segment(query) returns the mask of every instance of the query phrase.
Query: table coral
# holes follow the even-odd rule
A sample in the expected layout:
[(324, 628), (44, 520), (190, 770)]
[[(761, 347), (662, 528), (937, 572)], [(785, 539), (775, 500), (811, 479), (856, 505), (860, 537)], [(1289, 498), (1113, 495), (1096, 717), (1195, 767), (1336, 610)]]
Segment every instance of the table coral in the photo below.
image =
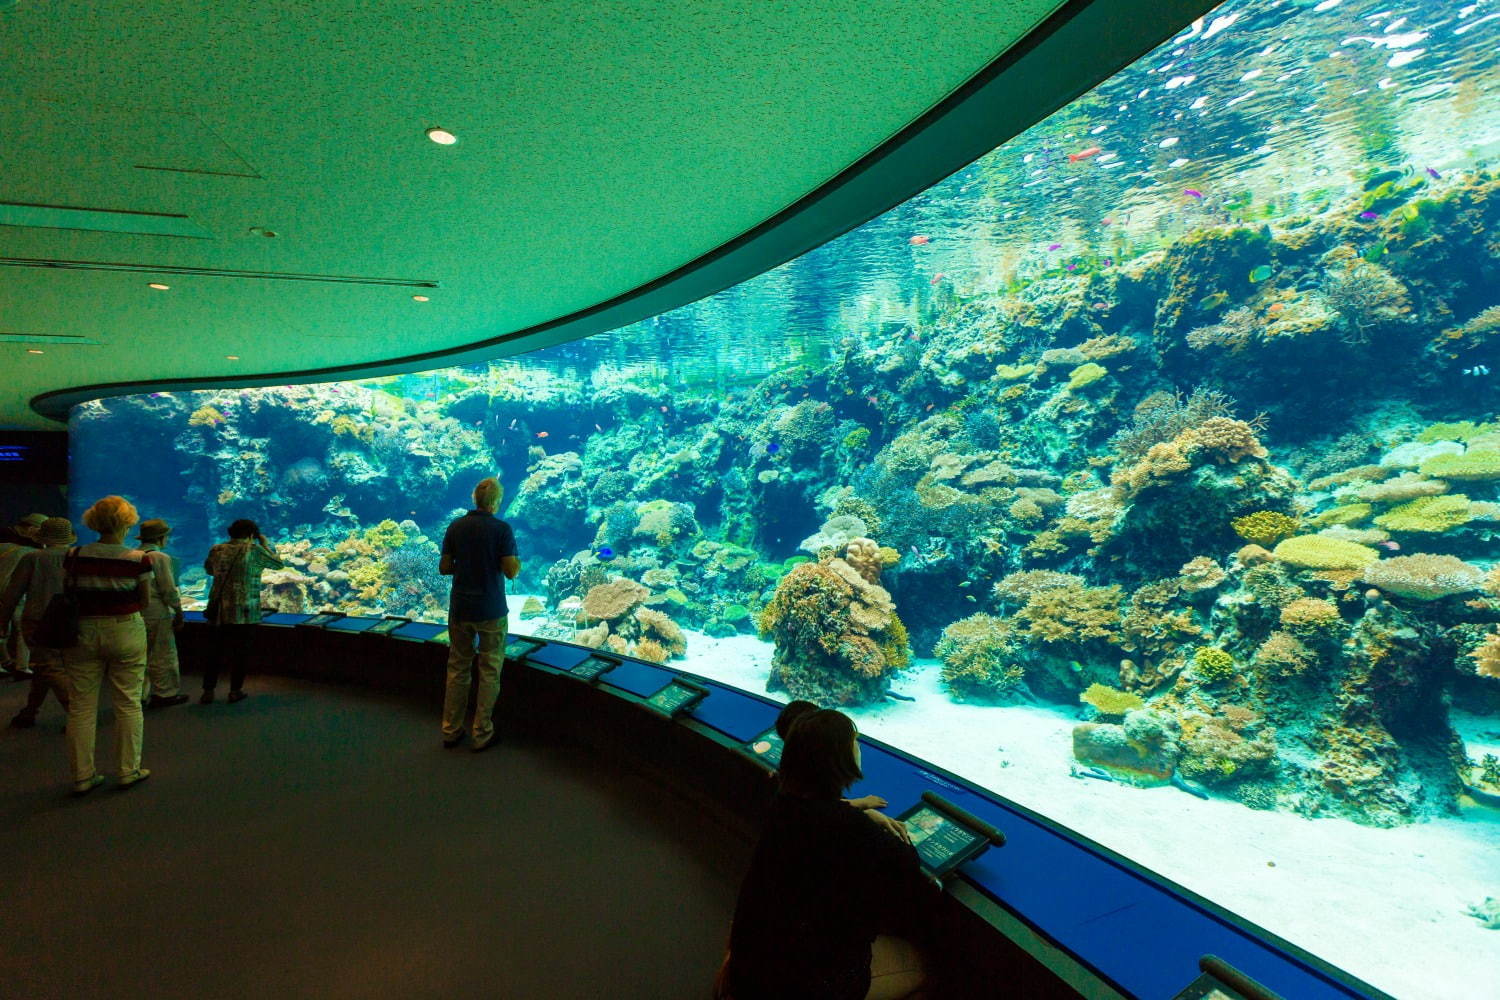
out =
[(1419, 553), (1407, 556), (1398, 556), (1364, 567), (1359, 578), (1363, 582), (1395, 595), (1421, 601), (1432, 601), (1481, 589), (1485, 581), (1485, 571), (1450, 555)]
[(1286, 539), (1278, 543), (1272, 551), (1273, 556), (1281, 562), (1299, 569), (1358, 569), (1379, 559), (1379, 553), (1372, 548), (1319, 535), (1304, 535)]
[(1409, 501), (1375, 518), (1374, 523), (1381, 528), (1395, 532), (1424, 533), (1432, 534), (1445, 532), (1468, 523), (1473, 517), (1468, 496), (1462, 494), (1449, 494), (1441, 496), (1425, 497)]

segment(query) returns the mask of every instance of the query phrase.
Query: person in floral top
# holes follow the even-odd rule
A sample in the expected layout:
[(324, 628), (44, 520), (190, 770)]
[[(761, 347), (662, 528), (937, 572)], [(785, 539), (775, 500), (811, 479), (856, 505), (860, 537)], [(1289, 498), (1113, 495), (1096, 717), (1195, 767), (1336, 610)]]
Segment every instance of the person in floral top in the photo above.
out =
[(229, 702), (234, 703), (247, 697), (243, 690), (254, 626), (260, 622), (260, 581), (263, 570), (284, 568), (282, 563), (254, 521), (240, 518), (228, 528), (229, 541), (212, 546), (203, 567), (213, 580), (205, 616), (218, 635), (217, 656), (205, 663), (200, 705), (213, 702), (220, 666), (227, 664), (230, 671)]

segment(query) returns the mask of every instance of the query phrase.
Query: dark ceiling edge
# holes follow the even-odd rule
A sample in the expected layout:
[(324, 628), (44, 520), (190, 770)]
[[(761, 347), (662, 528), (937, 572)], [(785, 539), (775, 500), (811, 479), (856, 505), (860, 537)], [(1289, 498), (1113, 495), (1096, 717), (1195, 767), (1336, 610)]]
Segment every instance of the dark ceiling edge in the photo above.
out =
[(459, 347), (366, 363), (254, 375), (107, 383), (51, 391), (31, 398), (30, 407), (44, 417), (65, 422), (70, 407), (92, 399), (143, 392), (279, 385), (400, 374), (521, 354), (625, 326), (698, 300), (770, 270), (861, 225), (956, 172), (1097, 85), (1217, 5), (1207, 0), (1069, 0), (951, 95), (818, 189), (735, 239), (657, 279), (595, 306), (522, 330), (487, 337)]

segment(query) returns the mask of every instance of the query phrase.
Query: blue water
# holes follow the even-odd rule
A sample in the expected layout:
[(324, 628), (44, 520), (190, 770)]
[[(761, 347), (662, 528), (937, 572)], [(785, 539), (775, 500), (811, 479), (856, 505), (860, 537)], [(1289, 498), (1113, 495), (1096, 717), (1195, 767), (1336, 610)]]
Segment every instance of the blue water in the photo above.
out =
[[(267, 578), (266, 607), (443, 617), (447, 595), (435, 544), (479, 477), (499, 476), (525, 565), (512, 618), (526, 629), (705, 670), (710, 658), (735, 683), (847, 706), (863, 719), (924, 741), (911, 749), (980, 780), (1049, 789), (1035, 805), (1080, 826), (1120, 810), (1097, 837), (1401, 996), (1446, 995), (1430, 969), (1497, 982), (1500, 936), (1467, 910), (1500, 893), (1492, 796), (1500, 787), (1500, 589), (1500, 427), (1494, 421), (1500, 306), (1496, 4), (1338, 2), (1229, 2), (1068, 107), (900, 207), (806, 256), (708, 299), (607, 335), (482, 365), (351, 383), (123, 397), (83, 404), (72, 414), (75, 506), (115, 491), (175, 525), (174, 546), (189, 568), (235, 517), (255, 517), (290, 563)], [(1307, 871), (1324, 903), (1370, 914), (1368, 927), (1407, 927), (1402, 962), (1381, 933), (1308, 915), (1295, 884), (1220, 882), (1246, 843), (1314, 860), (1336, 832), (1361, 845), (1390, 845), (1394, 888), (1373, 902), (1333, 848)], [(1247, 834), (1166, 853), (1136, 820), (1165, 801), (1183, 820)], [(1013, 727), (1054, 741), (1001, 775), (977, 747)], [(1070, 766), (1104, 769), (1112, 785), (1067, 780)], [(1169, 774), (1205, 790), (1209, 801), (1167, 790)], [(887, 691), (920, 693), (896, 718)]]

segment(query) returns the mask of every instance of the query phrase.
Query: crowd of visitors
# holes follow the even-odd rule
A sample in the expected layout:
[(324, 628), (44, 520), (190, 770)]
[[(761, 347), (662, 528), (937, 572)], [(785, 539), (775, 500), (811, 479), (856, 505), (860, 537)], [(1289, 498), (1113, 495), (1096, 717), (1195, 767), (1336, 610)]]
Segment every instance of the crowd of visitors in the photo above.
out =
[[(94, 503), (81, 518), (99, 539), (80, 546), (69, 519), (30, 513), (0, 533), (0, 668), (13, 679), (31, 682), (27, 703), (9, 724), (14, 728), (31, 728), (50, 693), (67, 712), (66, 736), (75, 794), (87, 794), (104, 781), (95, 766), (94, 749), (100, 692), (107, 687), (116, 720), (119, 787), (131, 787), (151, 775), (141, 764), (144, 710), (184, 704), (175, 634), (184, 621), (177, 560), (166, 551), (172, 528), (164, 519), (140, 520), (136, 507), (120, 496), (107, 496)], [(478, 695), (472, 723), (471, 750), (482, 751), (498, 742), (493, 719), (508, 618), (504, 582), (520, 574), (513, 531), (495, 515), (503, 494), (497, 479), (487, 477), (474, 488), (475, 509), (451, 523), (444, 537), (439, 571), (453, 578), (449, 626), (450, 649), (442, 724), (443, 746), (453, 748), (463, 741), (472, 672), (478, 672)], [(228, 539), (210, 548), (203, 566), (212, 581), (203, 615), (213, 629), (214, 649), (204, 662), (200, 705), (213, 703), (221, 669), (229, 673), (228, 703), (243, 701), (255, 626), (260, 620), (260, 574), (284, 565), (254, 520), (240, 519), (228, 526)], [(124, 544), (128, 530), (138, 524), (135, 547)]]

